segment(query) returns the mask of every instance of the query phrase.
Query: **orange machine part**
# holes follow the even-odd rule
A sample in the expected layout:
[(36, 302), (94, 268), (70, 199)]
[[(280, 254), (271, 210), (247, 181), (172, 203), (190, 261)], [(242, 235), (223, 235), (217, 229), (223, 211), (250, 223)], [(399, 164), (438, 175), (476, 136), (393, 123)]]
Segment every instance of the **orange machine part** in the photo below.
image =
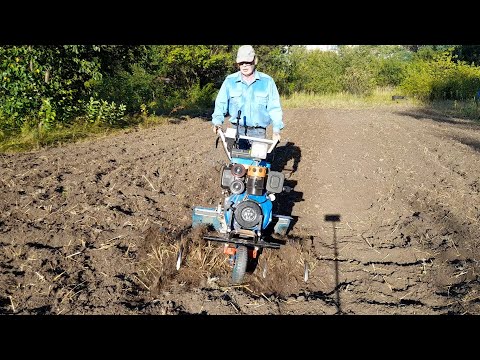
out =
[(236, 248), (234, 247), (225, 246), (224, 249), (224, 254), (230, 255), (234, 255), (236, 251)]
[[(224, 249), (224, 254), (230, 255), (234, 255), (236, 252), (236, 248), (231, 246), (225, 246)], [(255, 249), (250, 250), (249, 248), (248, 253), (251, 258), (255, 258), (257, 257), (258, 251)]]
[(266, 176), (266, 172), (267, 168), (266, 167), (258, 166), (249, 166), (247, 174), (250, 177), (258, 177), (262, 178)]

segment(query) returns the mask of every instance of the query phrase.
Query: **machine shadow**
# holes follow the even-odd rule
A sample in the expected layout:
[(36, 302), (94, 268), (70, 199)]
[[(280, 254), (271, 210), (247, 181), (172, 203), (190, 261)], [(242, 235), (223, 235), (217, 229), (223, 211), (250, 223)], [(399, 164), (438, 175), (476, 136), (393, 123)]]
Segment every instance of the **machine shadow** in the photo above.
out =
[[(291, 180), (290, 177), (297, 171), (301, 158), (301, 149), (292, 142), (287, 142), (278, 144), (273, 152), (269, 154), (266, 160), (271, 164), (271, 170), (280, 172), (285, 175), (284, 185), (284, 192), (275, 195), (276, 199), (273, 203), (273, 213), (279, 215), (290, 216), (292, 219), (288, 230), (292, 229), (298, 220), (298, 217), (292, 215), (294, 204), (303, 200), (303, 193), (295, 190), (297, 184), (297, 180)], [(284, 237), (280, 237), (274, 235), (274, 231), (275, 221), (273, 221), (265, 230), (264, 236), (268, 242), (285, 245), (288, 240)], [(256, 269), (260, 256), (248, 262), (247, 272), (252, 272)]]
[(289, 178), (297, 171), (301, 158), (301, 149), (292, 142), (287, 142), (277, 147), (269, 160), (271, 163), (271, 169), (275, 171), (282, 172), (285, 176), (284, 185), (285, 191), (276, 195), (276, 199), (273, 211), (275, 214), (291, 216), (293, 219), (291, 223), (290, 228), (294, 226), (298, 220), (298, 216), (292, 216), (293, 208), (297, 202), (304, 201), (303, 196), (303, 192), (296, 191), (297, 181)]

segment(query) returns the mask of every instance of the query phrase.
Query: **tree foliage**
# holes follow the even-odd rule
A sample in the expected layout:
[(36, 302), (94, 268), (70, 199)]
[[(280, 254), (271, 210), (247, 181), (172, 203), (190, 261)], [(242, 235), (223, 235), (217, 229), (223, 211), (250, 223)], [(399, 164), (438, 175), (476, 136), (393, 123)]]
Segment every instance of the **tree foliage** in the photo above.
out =
[[(113, 125), (125, 113), (157, 114), (178, 112), (211, 113), (216, 94), (226, 75), (239, 70), (234, 63), (239, 45), (150, 45), (146, 46), (102, 45), (20, 45), (0, 47), (0, 132), (20, 130), (23, 126), (37, 126), (48, 130), (59, 124), (65, 124), (77, 118)], [(345, 92), (367, 97), (377, 87), (389, 87), (426, 101), (437, 99), (470, 99), (480, 87), (479, 78), (480, 45), (380, 45), (338, 46), (337, 51), (308, 50), (302, 45), (254, 45), (259, 61), (257, 69), (273, 77), (281, 95), (289, 95), (295, 92), (326, 94)]]
[(457, 57), (459, 61), (463, 61), (468, 64), (479, 66), (480, 64), (480, 45), (459, 45), (454, 48), (453, 54)]
[(318, 50), (308, 51), (304, 48), (294, 48), (291, 55), (294, 67), (294, 90), (296, 91), (320, 94), (330, 94), (338, 92), (343, 89), (341, 79), (343, 71), (342, 65), (337, 54), (333, 52), (326, 52)]
[(82, 113), (84, 101), (94, 94), (94, 85), (104, 77), (113, 74), (120, 69), (129, 69), (133, 59), (140, 58), (143, 51), (142, 47), (119, 46), (79, 45), (30, 45), (26, 46), (6, 46), (0, 47), (0, 75), (2, 80), (0, 88), (0, 110), (1, 118), (0, 127), (7, 130), (21, 127), (25, 123), (30, 121), (36, 124), (39, 120), (39, 112), (44, 111), (46, 104), (53, 109), (50, 114), (56, 119), (50, 118), (50, 124), (56, 121), (66, 122), (73, 117)]
[(473, 99), (480, 86), (480, 68), (472, 66), (463, 61), (459, 61), (453, 53), (453, 48), (434, 54), (430, 60), (422, 57), (416, 58), (413, 62), (408, 65), (406, 78), (401, 85), (402, 90), (406, 93), (425, 101), (440, 100), (460, 100)]

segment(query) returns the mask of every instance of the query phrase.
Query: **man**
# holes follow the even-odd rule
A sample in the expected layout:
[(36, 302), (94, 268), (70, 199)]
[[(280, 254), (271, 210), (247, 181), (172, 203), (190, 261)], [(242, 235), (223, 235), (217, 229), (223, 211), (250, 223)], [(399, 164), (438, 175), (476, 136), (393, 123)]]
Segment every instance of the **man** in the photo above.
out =
[(258, 59), (252, 46), (250, 45), (244, 45), (238, 48), (236, 60), (239, 71), (226, 77), (220, 89), (215, 101), (215, 108), (212, 116), (213, 130), (215, 134), (222, 125), (226, 116), (230, 116), (230, 122), (236, 126), (238, 110), (242, 111), (239, 127), (240, 134), (254, 137), (265, 138), (267, 126), (271, 124), (273, 128), (272, 140), (277, 141), (281, 139), (280, 132), (284, 127), (282, 110), (278, 90), (274, 81), (270, 76), (255, 69)]

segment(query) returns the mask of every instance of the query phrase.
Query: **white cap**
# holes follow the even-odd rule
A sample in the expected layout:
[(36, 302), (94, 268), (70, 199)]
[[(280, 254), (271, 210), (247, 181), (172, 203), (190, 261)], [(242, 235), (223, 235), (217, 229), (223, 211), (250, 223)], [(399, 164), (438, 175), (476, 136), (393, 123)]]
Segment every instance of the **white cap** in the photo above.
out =
[(252, 62), (255, 58), (255, 52), (252, 46), (250, 45), (244, 45), (240, 47), (239, 48), (237, 54), (236, 62), (238, 63), (243, 62)]

